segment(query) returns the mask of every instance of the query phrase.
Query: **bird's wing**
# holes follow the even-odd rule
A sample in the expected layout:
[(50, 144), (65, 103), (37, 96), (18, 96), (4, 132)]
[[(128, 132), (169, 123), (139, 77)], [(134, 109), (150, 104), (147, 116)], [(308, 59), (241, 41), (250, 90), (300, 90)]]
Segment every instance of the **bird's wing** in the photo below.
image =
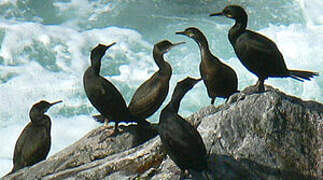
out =
[(160, 83), (160, 79), (156, 77), (155, 73), (151, 78), (146, 81), (138, 88), (134, 94), (128, 107), (130, 111), (135, 113), (136, 114), (141, 114), (141, 113), (149, 111), (153, 111), (158, 108), (156, 107), (164, 101), (168, 93), (169, 85)]
[(31, 124), (31, 121), (23, 130), (19, 137), (18, 138), (15, 145), (14, 154), (13, 159), (14, 169), (19, 169), (26, 166), (26, 163), (24, 163), (24, 156), (22, 154), (23, 151), (27, 141), (28, 141), (28, 137), (29, 137), (31, 133), (30, 129), (29, 131)]
[(281, 67), (285, 68), (286, 66), (282, 55), (278, 48), (274, 42), (268, 38), (258, 33), (251, 31), (246, 31), (246, 33), (242, 34), (238, 39), (236, 43), (236, 49), (238, 53), (243, 55), (243, 57), (255, 57), (260, 58), (257, 60), (265, 60), (265, 64), (270, 66), (274, 64), (274, 67)]
[[(188, 163), (193, 161), (197, 157), (201, 157), (202, 160), (206, 154), (206, 151), (205, 146), (201, 137), (196, 129), (182, 118), (183, 117), (177, 116), (176, 117), (177, 120), (171, 119), (166, 125), (167, 127), (162, 130), (161, 131), (161, 137), (167, 140), (163, 142), (167, 143), (166, 146), (170, 147), (169, 151), (172, 151), (169, 153), (172, 158), (172, 155), (175, 159), (179, 159), (183, 160)], [(174, 123), (179, 120), (181, 121), (181, 123)]]
[(123, 102), (125, 102), (123, 97), (121, 93), (119, 91), (111, 82), (106, 79), (102, 77), (103, 81), (101, 81), (101, 86), (103, 94), (111, 94), (108, 96), (104, 96), (101, 98), (105, 98), (107, 100), (111, 100), (115, 99), (118, 100), (122, 99)]
[(122, 95), (116, 87), (110, 82), (104, 78), (102, 77), (100, 89), (101, 92), (99, 93), (102, 95), (99, 101), (103, 102), (99, 104), (101, 104), (103, 109), (111, 111), (113, 113), (126, 109), (126, 103)]
[(14, 165), (17, 166), (23, 167), (32, 165), (46, 158), (50, 148), (50, 142), (48, 133), (45, 128), (31, 128), (31, 123), (29, 123), (25, 128), (18, 139), (16, 145), (14, 153)]
[[(182, 119), (184, 123), (180, 124), (182, 129), (184, 129), (187, 131), (182, 135), (187, 139), (189, 139), (190, 138), (194, 140), (194, 147), (191, 148), (191, 151), (200, 155), (202, 155), (201, 156), (206, 154), (205, 146), (203, 141), (202, 138), (197, 130), (188, 122), (183, 118), (179, 116), (177, 116), (177, 118)], [(190, 144), (185, 144), (188, 145)], [(190, 145), (191, 147), (191, 144)]]
[(266, 37), (258, 33), (251, 31), (247, 31), (241, 35), (240, 36), (237, 40), (236, 43), (237, 48), (241, 49), (241, 51), (253, 51), (266, 54), (271, 54), (276, 51), (278, 50), (278, 49), (275, 43)]

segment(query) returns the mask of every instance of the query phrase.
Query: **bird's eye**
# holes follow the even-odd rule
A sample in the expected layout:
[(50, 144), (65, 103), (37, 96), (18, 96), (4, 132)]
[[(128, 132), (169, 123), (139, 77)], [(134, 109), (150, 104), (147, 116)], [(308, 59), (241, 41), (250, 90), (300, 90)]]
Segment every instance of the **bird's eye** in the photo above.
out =
[(190, 37), (193, 37), (194, 33), (192, 31), (188, 31), (187, 35)]
[(231, 18), (233, 17), (232, 12), (231, 14), (230, 10), (225, 9), (223, 12), (224, 15)]

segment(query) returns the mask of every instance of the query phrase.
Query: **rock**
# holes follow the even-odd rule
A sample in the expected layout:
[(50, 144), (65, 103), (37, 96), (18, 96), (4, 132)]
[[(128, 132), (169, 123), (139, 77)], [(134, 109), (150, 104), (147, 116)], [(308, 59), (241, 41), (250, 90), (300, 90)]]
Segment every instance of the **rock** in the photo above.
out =
[[(210, 168), (217, 179), (225, 180), (234, 179), (272, 179), (276, 180), (289, 179), (321, 179), (323, 167), (323, 104), (312, 101), (304, 101), (298, 98), (289, 96), (267, 85), (265, 93), (254, 93), (253, 87), (248, 87), (240, 93), (233, 94), (226, 103), (217, 107), (209, 106), (187, 118), (193, 124), (198, 127), (206, 146), (210, 153), (209, 160)], [(124, 132), (116, 137), (106, 137), (112, 130), (106, 127), (100, 127), (90, 132), (79, 141), (47, 159), (31, 167), (25, 168), (2, 179), (110, 179), (151, 179), (155, 180), (166, 179), (179, 179), (180, 171), (163, 150), (159, 137), (154, 137), (157, 133), (147, 129), (143, 130), (134, 125), (123, 127)]]
[[(13, 174), (6, 177), (3, 179), (19, 179), (24, 180), (28, 179), (32, 180), (41, 178), (42, 179), (61, 179), (65, 178), (88, 179), (103, 179), (105, 174), (114, 173), (120, 169), (120, 167), (133, 167), (133, 171), (138, 170), (140, 173), (145, 170), (144, 165), (149, 167), (156, 162), (162, 161), (157, 158), (150, 161), (154, 162), (149, 163), (147, 159), (156, 157), (150, 151), (156, 151), (161, 160), (165, 155), (165, 153), (158, 149), (161, 147), (161, 143), (156, 140), (150, 143), (146, 142), (147, 146), (152, 146), (153, 149), (141, 148), (139, 145), (152, 138), (158, 134), (154, 131), (149, 129), (144, 129), (135, 125), (125, 126), (121, 125), (118, 127), (124, 131), (115, 137), (109, 137), (113, 130), (111, 127), (103, 126), (93, 130), (86, 135), (81, 139), (75, 143), (45, 160), (33, 166), (22, 169)], [(131, 156), (142, 151), (142, 158), (144, 162), (136, 167), (136, 159), (131, 159)], [(149, 154), (153, 156), (145, 157), (144, 154)], [(129, 157), (122, 160), (125, 156)], [(107, 163), (105, 162), (111, 160), (111, 162)], [(112, 161), (113, 158), (116, 161)], [(137, 146), (137, 148), (132, 148)]]
[[(250, 88), (245, 88), (249, 95), (242, 93), (236, 94), (231, 97), (228, 104), (223, 105), (222, 110), (214, 114), (204, 117), (198, 129), (208, 149), (214, 141), (211, 152), (212, 168), (219, 179), (317, 179), (322, 178), (323, 160), (323, 105), (312, 101), (302, 101), (301, 99), (287, 95), (277, 90), (267, 86), (265, 93), (250, 93)], [(235, 102), (230, 100), (235, 98)]]

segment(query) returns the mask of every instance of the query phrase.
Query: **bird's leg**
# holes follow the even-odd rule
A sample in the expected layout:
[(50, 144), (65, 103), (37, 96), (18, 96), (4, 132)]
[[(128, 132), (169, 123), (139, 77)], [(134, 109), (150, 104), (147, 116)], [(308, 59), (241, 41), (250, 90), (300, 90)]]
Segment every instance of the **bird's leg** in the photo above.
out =
[(259, 78), (256, 84), (257, 92), (264, 92), (265, 90), (264, 83), (264, 79), (263, 78)]
[(110, 119), (106, 118), (104, 120), (104, 125), (103, 126), (108, 129), (114, 128), (114, 126), (109, 126), (109, 120)]
[(110, 134), (110, 137), (114, 137), (119, 134), (118, 125), (118, 123), (116, 122), (114, 127), (114, 131)]
[(104, 123), (104, 126), (107, 126), (109, 122), (109, 119), (104, 116), (100, 114), (99, 115), (95, 115), (91, 116), (95, 119), (94, 120), (100, 123)]
[(215, 99), (215, 97), (211, 99), (211, 104), (214, 105)]
[(184, 180), (186, 178), (187, 174), (186, 170), (181, 170), (180, 176), (179, 180)]
[[(100, 137), (99, 143), (101, 143), (107, 139), (109, 137), (117, 137), (115, 136), (119, 134), (118, 127), (118, 123), (116, 123), (114, 127), (114, 130), (113, 132), (109, 134), (105, 134)], [(104, 129), (109, 129), (113, 128), (113, 126), (108, 126), (104, 124)]]
[(107, 119), (109, 118), (105, 118), (104, 121), (104, 125), (102, 126), (108, 127), (109, 120)]

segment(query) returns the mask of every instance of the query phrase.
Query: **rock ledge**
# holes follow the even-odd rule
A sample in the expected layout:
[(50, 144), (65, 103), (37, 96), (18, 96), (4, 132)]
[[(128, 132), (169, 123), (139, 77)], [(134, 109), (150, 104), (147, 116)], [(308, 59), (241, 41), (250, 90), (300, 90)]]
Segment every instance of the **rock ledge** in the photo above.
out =
[[(197, 126), (203, 138), (206, 148), (210, 150), (210, 166), (215, 175), (216, 179), (226, 180), (233, 179), (272, 179), (276, 180), (289, 179), (323, 179), (323, 104), (312, 101), (305, 101), (285, 94), (266, 85), (266, 93), (253, 93), (253, 88), (249, 87), (240, 93), (232, 95), (227, 103), (217, 107), (211, 106), (206, 107), (195, 113), (187, 119)], [(178, 179), (180, 171), (176, 166), (166, 155), (163, 149), (159, 138), (154, 131), (140, 129), (135, 125), (123, 126), (124, 132), (116, 137), (107, 137), (111, 130), (107, 127), (100, 127), (93, 130), (77, 142), (34, 166), (25, 168), (2, 179), (42, 179), (46, 180), (63, 179), (153, 179)]]

